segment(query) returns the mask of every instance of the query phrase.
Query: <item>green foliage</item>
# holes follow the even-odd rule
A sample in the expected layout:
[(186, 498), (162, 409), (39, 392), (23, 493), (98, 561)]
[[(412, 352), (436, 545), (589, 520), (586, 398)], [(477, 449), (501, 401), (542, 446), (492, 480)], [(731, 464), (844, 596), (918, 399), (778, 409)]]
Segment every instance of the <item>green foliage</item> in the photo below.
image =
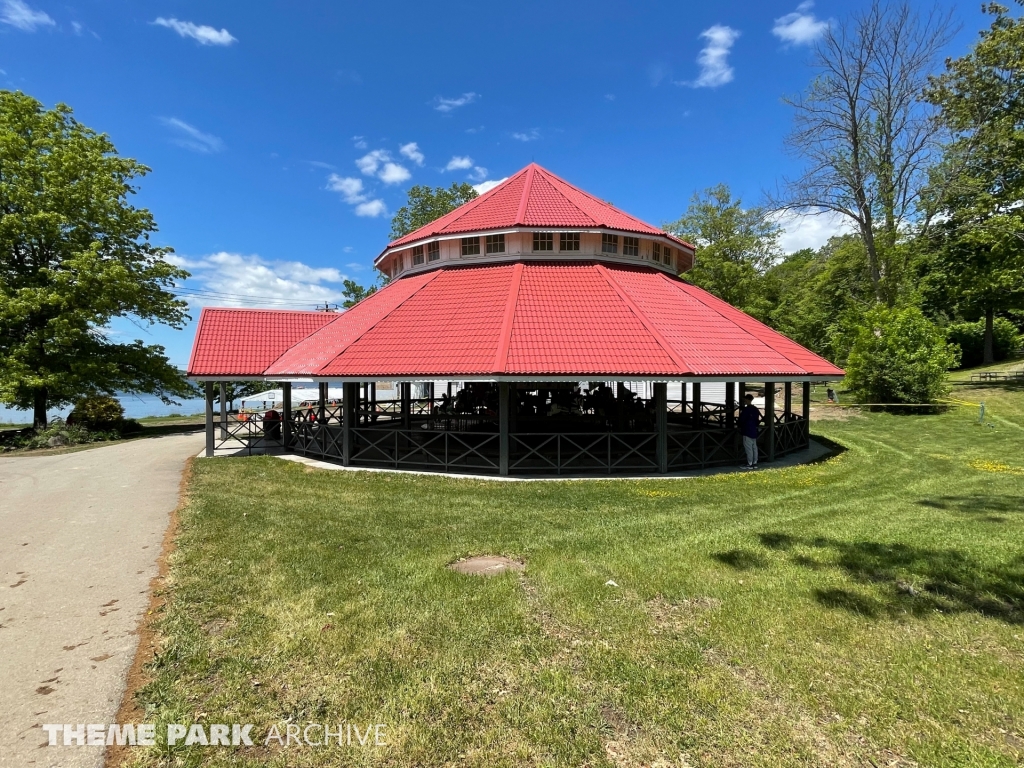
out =
[(761, 319), (765, 318), (769, 310), (761, 291), (761, 277), (780, 257), (778, 246), (780, 227), (768, 218), (765, 210), (758, 208), (743, 209), (740, 199), (733, 199), (728, 186), (721, 184), (693, 196), (689, 207), (680, 219), (665, 226), (665, 230), (693, 243), (697, 248), (694, 267), (687, 275), (694, 283), (733, 305)]
[(477, 197), (477, 193), (469, 183), (453, 183), (449, 188), (417, 185), (410, 188), (407, 193), (407, 204), (399, 209), (393, 216), (390, 236), (393, 241), (443, 216)]
[(1006, 7), (991, 3), (984, 10), (995, 18), (968, 55), (947, 62), (945, 74), (932, 79), (925, 97), (941, 109), (942, 120), (952, 136), (940, 165), (934, 170), (930, 194), (931, 205), (942, 221), (930, 238), (929, 246), (934, 256), (925, 286), (929, 302), (966, 318), (1024, 308), (1024, 211), (1020, 204), (1024, 197), (1024, 18), (1011, 18)]
[(360, 285), (354, 281), (346, 278), (343, 282), (343, 289), (342, 293), (345, 298), (343, 305), (346, 308), (350, 308), (360, 301), (377, 291), (377, 285), (372, 285), (367, 288)]
[(851, 350), (846, 363), (846, 384), (864, 401), (878, 403), (931, 403), (947, 393), (946, 372), (957, 364), (960, 352), (955, 346), (948, 344), (942, 330), (916, 308), (890, 308), (880, 304), (865, 314), (863, 324), (856, 329)]
[(68, 425), (81, 425), (89, 429), (116, 429), (120, 423), (124, 421), (124, 409), (116, 398), (104, 395), (94, 395), (82, 399), (77, 402), (74, 409), (69, 415), (67, 421)]
[(55, 418), (46, 427), (31, 430), (16, 436), (9, 442), (8, 447), (32, 450), (85, 444), (95, 442), (100, 442), (118, 439), (122, 435), (118, 429), (103, 430), (95, 429), (90, 429), (80, 424), (70, 424), (59, 418)]
[[(947, 341), (960, 347), (961, 353), (961, 367), (970, 367), (982, 365), (983, 359), (985, 320), (974, 322), (962, 322), (949, 325), (946, 329)], [(1024, 341), (1013, 323), (1004, 318), (996, 318), (993, 323), (993, 343), (994, 361), (1004, 360), (1020, 348)]]
[(842, 365), (849, 352), (854, 329), (859, 325), (864, 314), (875, 302), (867, 252), (862, 239), (856, 235), (834, 237), (817, 251), (806, 249), (793, 254), (769, 269), (764, 277), (763, 296), (768, 309), (765, 322), (815, 352)]
[(135, 342), (117, 343), (104, 330), (113, 318), (130, 317), (148, 324), (160, 322), (180, 329), (187, 318), (185, 302), (176, 299), (167, 289), (188, 275), (163, 258), (171, 249), (154, 246), (149, 239), (157, 229), (150, 211), (129, 205), (133, 181), (150, 170), (134, 160), (118, 156), (110, 140), (77, 122), (65, 104), (46, 111), (38, 101), (18, 92), (0, 91), (0, 402), (20, 408), (34, 408), (36, 425), (45, 424), (47, 407), (71, 403), (93, 392), (151, 392), (169, 402), (172, 395), (186, 396), (189, 387), (167, 359), (161, 346)]

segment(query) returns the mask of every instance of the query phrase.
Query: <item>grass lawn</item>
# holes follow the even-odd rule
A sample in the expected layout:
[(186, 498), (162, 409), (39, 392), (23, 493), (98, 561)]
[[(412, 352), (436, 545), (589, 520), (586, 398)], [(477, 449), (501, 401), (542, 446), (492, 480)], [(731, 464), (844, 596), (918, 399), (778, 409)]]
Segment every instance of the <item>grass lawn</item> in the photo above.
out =
[[(268, 457), (195, 462), (157, 629), (160, 646), (148, 683), (137, 695), (148, 722), (255, 723), (256, 747), (133, 750), (128, 759), (138, 765), (637, 766), (1014, 766), (1024, 755), (1024, 389), (960, 387), (957, 398), (986, 401), (989, 421), (979, 426), (975, 408), (912, 416), (844, 410), (812, 430), (849, 448), (821, 465), (680, 480), (510, 483), (314, 470)], [(383, 723), (385, 746), (279, 748), (262, 744), (267, 727), (290, 717), (292, 723)], [(456, 574), (444, 566), (457, 558), (481, 553), (513, 555), (526, 563), (525, 572), (484, 579)]]

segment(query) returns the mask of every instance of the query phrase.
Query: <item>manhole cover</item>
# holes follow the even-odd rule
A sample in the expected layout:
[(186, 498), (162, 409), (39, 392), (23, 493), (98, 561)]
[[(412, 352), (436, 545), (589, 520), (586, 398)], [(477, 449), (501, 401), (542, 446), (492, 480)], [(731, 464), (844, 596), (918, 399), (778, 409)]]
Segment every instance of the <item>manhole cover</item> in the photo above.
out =
[(463, 574), (481, 576), (493, 576), (509, 571), (521, 571), (525, 568), (524, 564), (502, 556), (479, 556), (458, 561), (449, 565), (451, 569)]

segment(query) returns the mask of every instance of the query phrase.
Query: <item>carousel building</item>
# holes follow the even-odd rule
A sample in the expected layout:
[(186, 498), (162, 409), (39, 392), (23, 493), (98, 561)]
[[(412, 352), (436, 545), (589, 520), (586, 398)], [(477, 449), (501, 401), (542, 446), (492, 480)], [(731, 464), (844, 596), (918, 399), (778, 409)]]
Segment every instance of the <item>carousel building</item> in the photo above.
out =
[[(363, 467), (500, 475), (594, 475), (675, 473), (741, 461), (736, 409), (748, 390), (764, 391), (763, 421), (758, 440), (767, 461), (808, 447), (810, 381), (840, 378), (844, 371), (682, 278), (695, 262), (693, 246), (588, 194), (533, 163), (493, 189), (443, 217), (389, 244), (374, 263), (390, 280), (385, 287), (341, 313), (217, 308), (203, 308), (187, 374), (205, 383), (207, 400), (207, 456), (230, 444), (251, 452), (275, 449)], [(264, 413), (233, 415), (214, 407), (219, 383), (245, 379), (281, 382), (281, 403)], [(293, 403), (293, 382), (316, 382), (312, 396)], [(803, 387), (800, 410), (793, 408), (793, 385)], [(385, 382), (392, 383), (397, 396), (379, 397)]]

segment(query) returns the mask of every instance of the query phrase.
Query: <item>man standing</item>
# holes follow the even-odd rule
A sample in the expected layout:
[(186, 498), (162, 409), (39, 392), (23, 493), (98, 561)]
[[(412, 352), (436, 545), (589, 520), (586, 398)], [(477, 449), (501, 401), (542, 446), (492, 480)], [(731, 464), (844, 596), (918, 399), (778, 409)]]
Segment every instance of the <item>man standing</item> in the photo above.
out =
[(756, 468), (758, 460), (758, 450), (757, 445), (758, 429), (761, 418), (761, 413), (753, 404), (753, 394), (745, 394), (746, 405), (741, 410), (738, 421), (747, 461), (746, 468)]

